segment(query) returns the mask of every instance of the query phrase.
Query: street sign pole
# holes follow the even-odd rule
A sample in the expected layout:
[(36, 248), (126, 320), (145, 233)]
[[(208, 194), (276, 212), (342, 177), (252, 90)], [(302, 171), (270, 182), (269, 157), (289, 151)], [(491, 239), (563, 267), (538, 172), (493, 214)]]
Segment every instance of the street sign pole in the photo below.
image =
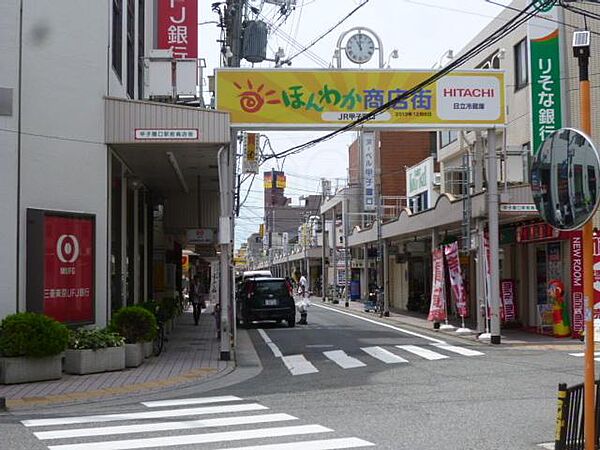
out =
[[(593, 316), (594, 304), (593, 273), (593, 223), (592, 219), (586, 221), (582, 228), (583, 258), (584, 275), (585, 327), (584, 398), (584, 441), (586, 450), (595, 450), (595, 381), (594, 338)], [(590, 32), (574, 32), (573, 46), (574, 54), (578, 59), (579, 65), (580, 93), (580, 113), (581, 129), (586, 135), (591, 136), (591, 112), (589, 70), (589, 50)]]

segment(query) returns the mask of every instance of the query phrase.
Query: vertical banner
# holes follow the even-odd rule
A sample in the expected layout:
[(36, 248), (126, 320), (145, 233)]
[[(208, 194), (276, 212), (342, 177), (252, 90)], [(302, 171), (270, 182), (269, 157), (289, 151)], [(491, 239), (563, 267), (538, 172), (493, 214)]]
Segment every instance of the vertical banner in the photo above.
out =
[(600, 232), (595, 231), (593, 235), (593, 267), (594, 285), (594, 319), (600, 319)]
[(243, 154), (243, 173), (247, 173), (258, 174), (259, 168), (257, 156), (258, 151), (260, 147), (260, 141), (258, 133), (252, 133), (248, 132), (243, 134), (244, 139), (243, 140), (244, 145)]
[(571, 231), (570, 241), (571, 273), (571, 289), (572, 321), (572, 336), (577, 339), (581, 336), (584, 329), (584, 300), (583, 277), (583, 257), (582, 234), (581, 230)]
[(516, 320), (515, 294), (516, 290), (515, 281), (514, 279), (503, 279), (500, 283), (501, 296), (500, 296), (503, 307), (505, 321), (511, 321)]
[(559, 7), (551, 3), (547, 6), (538, 6), (538, 13), (528, 20), (529, 59), (531, 91), (532, 143), (531, 147), (533, 154), (537, 153), (543, 140), (554, 131), (562, 127), (561, 91), (560, 64)]
[(362, 132), (362, 167), (363, 189), (364, 211), (373, 211), (375, 208), (375, 132)]
[(431, 302), (428, 320), (437, 322), (445, 320), (447, 319), (446, 303), (444, 291), (444, 257), (442, 249), (437, 249), (433, 251), (433, 268), (432, 289)]
[(468, 315), (468, 309), (465, 288), (461, 271), (458, 249), (458, 242), (454, 242), (443, 247), (448, 267), (451, 285), (455, 298), (457, 311), (460, 316), (464, 318)]
[(168, 49), (172, 50), (174, 58), (197, 58), (198, 52), (198, 44), (197, 40), (198, 28), (198, 4), (197, 0), (158, 0), (158, 14), (157, 21), (158, 35), (157, 40), (159, 49)]
[(488, 235), (484, 231), (483, 235), (484, 251), (485, 255), (484, 259), (485, 291), (485, 301), (486, 319), (491, 319), (491, 310), (489, 302), (491, 281), (490, 262), (490, 249)]

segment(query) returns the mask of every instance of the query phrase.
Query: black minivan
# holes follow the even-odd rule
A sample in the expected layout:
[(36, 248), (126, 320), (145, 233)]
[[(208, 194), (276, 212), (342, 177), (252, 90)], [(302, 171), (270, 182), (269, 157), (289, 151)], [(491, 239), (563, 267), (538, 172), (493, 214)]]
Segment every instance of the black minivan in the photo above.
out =
[(280, 324), (284, 319), (289, 327), (294, 327), (296, 310), (293, 295), (293, 287), (289, 280), (283, 278), (265, 277), (257, 277), (244, 279), (239, 286), (236, 303), (237, 323), (247, 328), (254, 321), (275, 321)]

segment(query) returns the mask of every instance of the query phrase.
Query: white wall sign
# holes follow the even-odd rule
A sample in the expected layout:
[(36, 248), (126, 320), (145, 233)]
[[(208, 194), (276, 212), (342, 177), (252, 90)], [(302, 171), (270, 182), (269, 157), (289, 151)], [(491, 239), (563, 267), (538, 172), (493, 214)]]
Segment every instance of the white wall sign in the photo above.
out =
[(376, 206), (375, 201), (375, 136), (374, 132), (364, 132), (362, 139), (362, 164), (364, 209), (365, 211), (374, 210)]
[(406, 194), (408, 198), (413, 196), (429, 190), (432, 184), (433, 176), (433, 157), (429, 157), (420, 163), (409, 168), (406, 173)]
[(477, 76), (451, 76), (444, 77), (437, 81), (437, 113), (441, 120), (452, 120), (468, 122), (473, 121), (494, 121), (502, 117), (502, 102), (503, 94), (499, 79), (492, 76), (487, 77)]
[(135, 129), (135, 139), (138, 140), (197, 140), (199, 136), (198, 129)]
[(214, 231), (211, 229), (190, 229), (186, 230), (187, 245), (209, 244), (214, 243)]

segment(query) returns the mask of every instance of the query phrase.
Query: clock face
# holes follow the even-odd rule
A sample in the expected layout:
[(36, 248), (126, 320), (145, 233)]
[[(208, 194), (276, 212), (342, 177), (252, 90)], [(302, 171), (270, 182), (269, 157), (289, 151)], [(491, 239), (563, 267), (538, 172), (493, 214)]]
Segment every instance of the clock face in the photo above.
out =
[(374, 42), (371, 37), (365, 34), (358, 33), (352, 36), (347, 40), (345, 48), (346, 55), (353, 63), (362, 64), (368, 62), (373, 55), (375, 48)]

